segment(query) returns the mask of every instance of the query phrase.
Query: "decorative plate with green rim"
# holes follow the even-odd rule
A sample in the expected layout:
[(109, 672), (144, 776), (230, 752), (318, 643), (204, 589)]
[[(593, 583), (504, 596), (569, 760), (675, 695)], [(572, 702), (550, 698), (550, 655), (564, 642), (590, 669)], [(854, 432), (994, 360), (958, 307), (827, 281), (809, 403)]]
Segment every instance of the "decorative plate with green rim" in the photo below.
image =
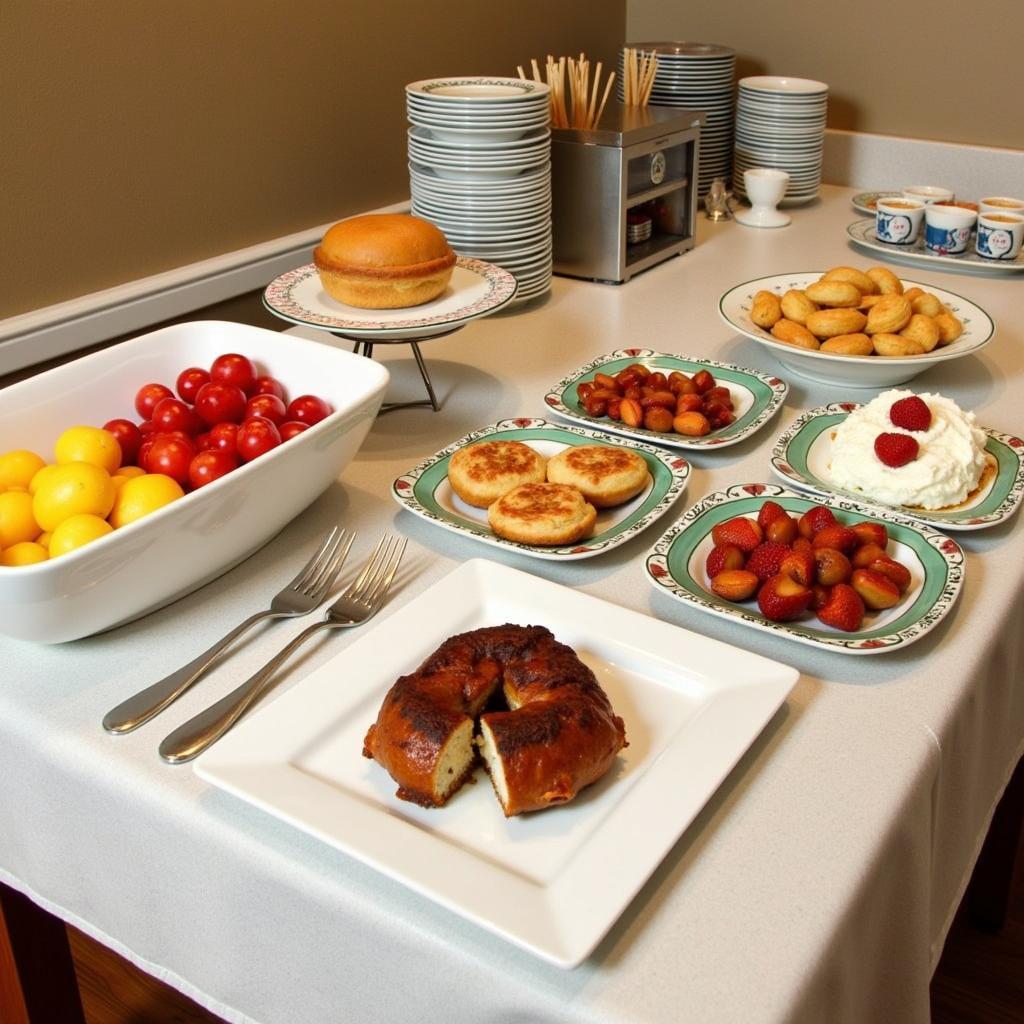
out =
[(755, 600), (739, 603), (729, 602), (713, 593), (704, 567), (713, 545), (712, 527), (740, 515), (754, 518), (764, 501), (770, 498), (796, 517), (820, 502), (776, 485), (747, 484), (712, 493), (696, 504), (657, 542), (645, 560), (648, 579), (656, 588), (709, 613), (822, 649), (857, 655), (879, 653), (908, 646), (932, 630), (953, 607), (963, 586), (964, 553), (955, 541), (898, 514), (833, 496), (828, 503), (841, 523), (865, 520), (884, 524), (889, 536), (888, 554), (909, 568), (913, 580), (899, 603), (889, 610), (869, 613), (861, 630), (849, 634), (825, 625), (809, 611), (800, 621), (774, 622), (762, 615)]
[(995, 472), (979, 491), (964, 504), (948, 511), (885, 505), (866, 496), (837, 488), (828, 481), (828, 467), (831, 459), (832, 429), (860, 406), (856, 403), (832, 403), (809, 411), (798, 418), (777, 441), (771, 456), (772, 471), (796, 487), (826, 497), (838, 494), (847, 495), (863, 503), (891, 508), (920, 522), (945, 530), (971, 530), (982, 529), (1004, 521), (1019, 509), (1024, 492), (1024, 439), (983, 428), (988, 437), (986, 449)]
[[(667, 454), (650, 445), (612, 440), (594, 431), (555, 424), (537, 418), (517, 418), (502, 421), (470, 433), (396, 479), (392, 486), (392, 495), (400, 505), (417, 515), (442, 527), (497, 547), (514, 550), (533, 557), (562, 561), (594, 557), (627, 542), (661, 516), (684, 491), (690, 471), (689, 463), (681, 457)], [(455, 495), (447, 479), (448, 464), (453, 454), (467, 445), (486, 440), (520, 441), (549, 458), (571, 445), (598, 444), (627, 448), (638, 453), (646, 461), (651, 478), (647, 488), (630, 501), (613, 508), (599, 509), (594, 534), (588, 539), (564, 546), (542, 546), (525, 544), (496, 537), (487, 525), (487, 510), (468, 505)]]
[(900, 190), (862, 192), (852, 197), (851, 202), (855, 209), (864, 214), (874, 216), (877, 210), (877, 201), (881, 199), (896, 198), (902, 196)]
[[(574, 371), (556, 384), (545, 396), (545, 402), (556, 415), (614, 434), (684, 450), (724, 447), (738, 443), (758, 430), (769, 420), (783, 402), (789, 386), (778, 377), (727, 363), (656, 352), (648, 349), (631, 348), (614, 351), (611, 355), (602, 356)], [(591, 379), (599, 372), (612, 376), (634, 362), (640, 362), (652, 369), (669, 373), (675, 370), (690, 375), (705, 369), (712, 373), (718, 383), (728, 387), (733, 397), (736, 419), (732, 424), (702, 437), (688, 437), (680, 434), (659, 432), (640, 427), (631, 427), (610, 418), (589, 416), (579, 399), (576, 391), (577, 383)]]

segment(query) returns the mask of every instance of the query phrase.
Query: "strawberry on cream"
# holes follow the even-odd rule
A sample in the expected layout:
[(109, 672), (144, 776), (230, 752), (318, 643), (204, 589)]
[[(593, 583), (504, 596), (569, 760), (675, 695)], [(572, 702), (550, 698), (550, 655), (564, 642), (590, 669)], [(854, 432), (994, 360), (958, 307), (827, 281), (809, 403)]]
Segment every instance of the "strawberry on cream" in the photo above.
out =
[[(978, 486), (986, 465), (986, 434), (976, 426), (974, 413), (961, 410), (952, 400), (937, 394), (924, 393), (919, 396), (931, 411), (931, 424), (924, 430), (909, 430), (893, 424), (889, 411), (896, 402), (912, 396), (913, 392), (895, 389), (885, 392), (863, 407), (854, 411), (835, 428), (828, 473), (831, 482), (844, 489), (887, 504), (939, 509), (962, 504)], [(897, 467), (887, 466), (876, 454), (875, 443), (880, 434), (907, 434), (918, 443), (919, 451), (913, 460)]]

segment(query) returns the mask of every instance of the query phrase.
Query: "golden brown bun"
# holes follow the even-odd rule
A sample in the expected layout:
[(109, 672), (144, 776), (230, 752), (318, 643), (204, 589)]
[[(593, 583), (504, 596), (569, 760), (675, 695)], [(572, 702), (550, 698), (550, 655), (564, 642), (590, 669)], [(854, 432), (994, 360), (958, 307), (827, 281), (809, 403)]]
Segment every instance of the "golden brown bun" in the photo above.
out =
[(522, 543), (547, 546), (573, 543), (591, 535), (596, 521), (596, 509), (586, 501), (577, 489), (568, 485), (553, 483), (528, 483), (517, 487), (494, 502), (488, 509), (488, 523), (497, 536)]
[(431, 223), (411, 215), (389, 214), (373, 214), (342, 221), (329, 229), (314, 252), (314, 259), (323, 287), (332, 298), (349, 305), (361, 308), (402, 308), (421, 304), (439, 296), (447, 286), (456, 262), (456, 257), (443, 233)]
[(499, 498), (521, 484), (545, 481), (546, 459), (529, 446), (517, 441), (500, 441), (496, 440), (471, 444), (455, 452), (449, 461), (448, 478), (453, 490), (462, 500), (475, 507), (486, 508)]
[(576, 487), (588, 502), (599, 508), (613, 507), (631, 499), (644, 490), (649, 480), (649, 474), (645, 460), (635, 452), (612, 446), (585, 445), (569, 447), (548, 460), (547, 477), (550, 482), (565, 484)]

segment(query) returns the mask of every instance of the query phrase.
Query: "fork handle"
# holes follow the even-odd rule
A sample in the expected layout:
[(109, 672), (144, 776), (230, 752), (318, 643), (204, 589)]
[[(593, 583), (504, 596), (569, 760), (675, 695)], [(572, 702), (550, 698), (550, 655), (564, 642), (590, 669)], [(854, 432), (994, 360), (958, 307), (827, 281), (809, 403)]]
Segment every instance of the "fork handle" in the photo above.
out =
[(159, 754), (167, 763), (178, 764), (192, 760), (225, 734), (240, 718), (270, 687), (269, 683), (276, 670), (303, 644), (318, 631), (336, 624), (328, 620), (321, 620), (310, 625), (300, 633), (251, 677), (224, 697), (170, 733), (159, 746)]
[(111, 734), (124, 734), (137, 728), (161, 712), (192, 686), (219, 657), (226, 648), (255, 625), (268, 618), (282, 617), (279, 613), (268, 610), (250, 616), (209, 648), (187, 664), (162, 679), (125, 700), (107, 713), (103, 719), (103, 728)]

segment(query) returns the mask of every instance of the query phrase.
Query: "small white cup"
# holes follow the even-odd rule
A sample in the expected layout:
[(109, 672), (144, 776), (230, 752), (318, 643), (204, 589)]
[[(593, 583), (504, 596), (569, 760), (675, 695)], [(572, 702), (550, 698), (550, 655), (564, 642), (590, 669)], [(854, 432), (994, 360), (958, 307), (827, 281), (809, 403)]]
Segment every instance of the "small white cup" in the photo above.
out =
[(981, 214), (998, 213), (1005, 213), (1024, 216), (1024, 200), (1003, 196), (994, 196), (979, 200), (979, 210)]
[(876, 237), (882, 242), (899, 245), (911, 245), (917, 240), (925, 214), (925, 204), (918, 200), (900, 197), (896, 198), (891, 197), (886, 199), (878, 199), (876, 205)]
[(934, 203), (948, 203), (954, 199), (954, 192), (942, 187), (926, 185), (913, 185), (902, 190), (902, 195), (906, 198), (916, 200), (926, 205)]
[(738, 210), (733, 214), (737, 222), (749, 226), (761, 228), (773, 228), (788, 225), (791, 221), (790, 216), (777, 210), (776, 206), (784, 198), (790, 177), (786, 171), (769, 168), (752, 168), (744, 171), (744, 185), (747, 196), (752, 205), (750, 210)]
[(976, 248), (977, 255), (994, 260), (1015, 260), (1019, 255), (1024, 237), (1024, 217), (1001, 208), (997, 213), (983, 213), (979, 215)]
[(972, 231), (977, 220), (977, 215), (971, 210), (955, 206), (934, 203), (925, 207), (925, 245), (928, 250), (939, 255), (950, 255), (966, 252)]

